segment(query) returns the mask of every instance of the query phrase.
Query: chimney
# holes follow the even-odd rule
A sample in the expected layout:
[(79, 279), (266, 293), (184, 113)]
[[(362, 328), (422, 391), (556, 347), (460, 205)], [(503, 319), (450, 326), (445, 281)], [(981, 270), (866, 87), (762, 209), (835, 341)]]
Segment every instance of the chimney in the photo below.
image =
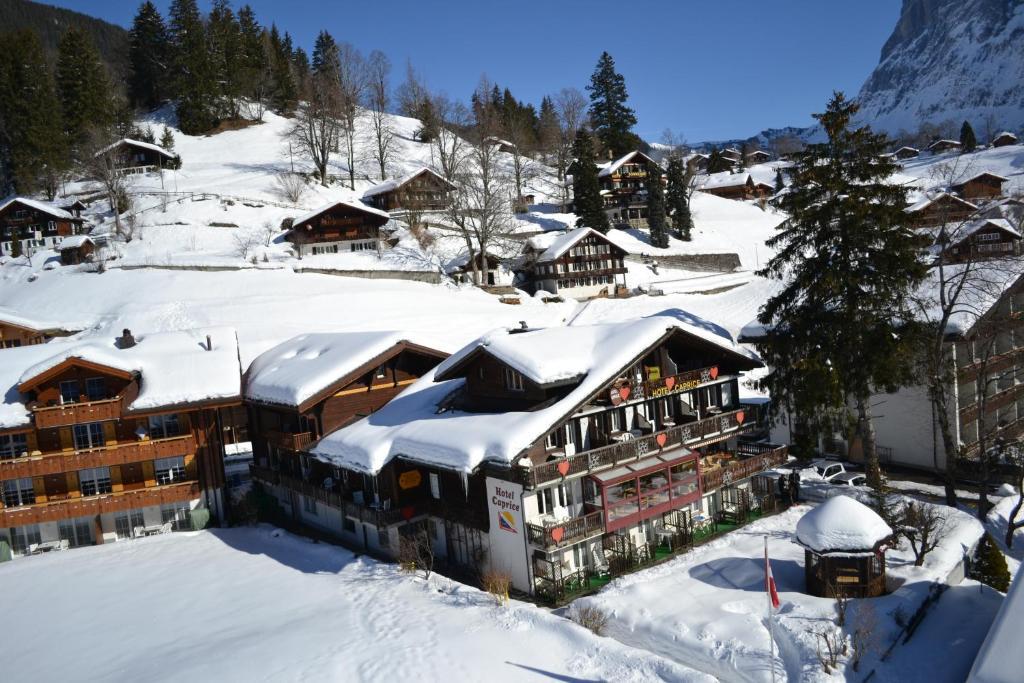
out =
[(212, 351), (212, 339), (210, 335), (206, 335), (206, 341), (207, 351)]
[(124, 328), (121, 336), (118, 341), (119, 348), (124, 349), (130, 348), (136, 345), (135, 339), (129, 328)]

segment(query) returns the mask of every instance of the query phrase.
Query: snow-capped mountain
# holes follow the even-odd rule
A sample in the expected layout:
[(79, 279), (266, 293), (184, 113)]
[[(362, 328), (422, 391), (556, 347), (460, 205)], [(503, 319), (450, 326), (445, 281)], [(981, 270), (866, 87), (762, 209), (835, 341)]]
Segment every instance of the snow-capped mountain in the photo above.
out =
[(883, 47), (879, 64), (860, 90), (861, 119), (877, 129), (895, 133), (902, 129), (914, 132), (922, 122), (940, 123), (970, 121), (980, 137), (994, 129), (1020, 130), (1024, 125), (1024, 3), (1020, 0), (904, 0), (901, 16), (892, 34)]

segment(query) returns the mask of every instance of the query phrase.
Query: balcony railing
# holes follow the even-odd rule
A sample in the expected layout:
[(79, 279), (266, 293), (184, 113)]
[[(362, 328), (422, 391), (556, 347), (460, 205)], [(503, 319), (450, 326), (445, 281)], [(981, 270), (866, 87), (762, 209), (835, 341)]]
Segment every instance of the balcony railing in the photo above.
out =
[(343, 495), (333, 490), (324, 488), (290, 475), (255, 465), (250, 466), (253, 477), (268, 483), (281, 486), (305, 496), (310, 497), (327, 506), (343, 511), (346, 516), (381, 527), (403, 521), (404, 517), (402, 509), (379, 509), (345, 499)]
[(94, 496), (47, 502), (23, 507), (0, 509), (0, 527), (13, 527), (109, 513), (179, 502), (190, 501), (200, 496), (199, 482), (190, 481), (127, 491), (108, 493)]
[(604, 511), (597, 511), (562, 522), (550, 522), (543, 524), (527, 524), (529, 542), (533, 545), (548, 548), (554, 548), (572, 544), (593, 536), (604, 533)]
[(5, 460), (0, 460), (0, 480), (42, 476), (97, 467), (105, 467), (192, 454), (196, 449), (195, 438), (190, 434), (174, 437), (109, 445), (93, 449), (70, 452), (51, 452)]
[(524, 471), (525, 485), (532, 488), (551, 481), (588, 473), (657, 453), (666, 449), (682, 446), (697, 446), (702, 441), (720, 436), (737, 434), (745, 427), (746, 416), (743, 410), (736, 410), (674, 427), (635, 439), (578, 453), (565, 458), (537, 465)]
[(91, 422), (115, 420), (120, 418), (122, 413), (122, 397), (77, 403), (71, 403), (53, 406), (33, 406), (35, 425), (37, 429), (51, 428)]
[(316, 439), (311, 432), (290, 433), (270, 430), (266, 434), (266, 438), (270, 444), (287, 450), (296, 451), (301, 451), (306, 449), (312, 445)]
[(741, 458), (723, 466), (701, 471), (701, 483), (702, 491), (706, 493), (746, 478), (758, 473), (784, 464), (788, 457), (788, 446), (772, 444), (748, 443), (741, 443), (736, 451)]

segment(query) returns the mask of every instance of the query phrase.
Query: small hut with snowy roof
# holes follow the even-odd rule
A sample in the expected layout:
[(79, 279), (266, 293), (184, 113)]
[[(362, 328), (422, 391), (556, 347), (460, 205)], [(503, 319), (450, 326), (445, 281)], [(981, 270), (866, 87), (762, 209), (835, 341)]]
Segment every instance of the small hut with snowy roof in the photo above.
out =
[(821, 597), (834, 597), (837, 592), (850, 597), (874, 597), (885, 593), (885, 551), (893, 536), (893, 531), (877, 513), (851, 497), (840, 495), (832, 498), (805, 514), (796, 525), (797, 541), (805, 547), (805, 572), (807, 589), (810, 594)]

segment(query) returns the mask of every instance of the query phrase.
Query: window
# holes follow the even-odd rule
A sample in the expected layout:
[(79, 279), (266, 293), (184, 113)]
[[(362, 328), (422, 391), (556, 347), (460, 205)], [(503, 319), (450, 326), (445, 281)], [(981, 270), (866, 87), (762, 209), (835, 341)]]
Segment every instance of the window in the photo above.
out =
[(343, 531), (354, 534), (356, 531), (356, 524), (354, 520), (347, 517), (343, 517), (342, 521), (342, 525)]
[(167, 414), (165, 415), (157, 415), (149, 417), (149, 430), (151, 438), (165, 438), (177, 436), (182, 433), (178, 414)]
[(303, 502), (303, 508), (304, 512), (312, 516), (318, 516), (317, 506), (315, 498), (308, 496), (302, 496)]
[(178, 503), (172, 505), (161, 507), (161, 519), (164, 524), (171, 522), (173, 531), (185, 531), (190, 530), (191, 526), (190, 519), (190, 509), (188, 503)]
[(92, 525), (87, 517), (73, 520), (62, 520), (59, 524), (59, 536), (61, 540), (66, 540), (72, 548), (94, 544)]
[(672, 484), (671, 490), (673, 498), (682, 498), (690, 495), (698, 491), (697, 474), (697, 466), (696, 459), (670, 467), (670, 472)]
[(382, 365), (377, 368), (375, 376), (378, 379), (382, 379), (387, 377), (387, 365)]
[(78, 380), (67, 380), (65, 381), (61, 381), (59, 385), (62, 403), (72, 403), (77, 402), (80, 396), (79, 385)]
[(27, 434), (9, 434), (7, 435), (0, 435), (0, 460), (19, 457), (27, 452)]
[(185, 478), (185, 471), (184, 456), (174, 457), (159, 459), (154, 462), (155, 470), (155, 474), (158, 484), (168, 484)]
[(991, 232), (989, 233), (984, 233), (978, 234), (976, 239), (979, 241), (999, 241), (1001, 237), (1001, 234), (997, 232)]
[(506, 367), (504, 370), (505, 384), (506, 388), (511, 391), (524, 392), (524, 382), (523, 375), (517, 371)]
[(97, 377), (95, 378), (88, 378), (85, 383), (86, 389), (86, 395), (89, 401), (93, 401), (102, 400), (107, 398), (106, 381), (104, 377)]
[(430, 490), (432, 498), (436, 499), (440, 499), (440, 485), (438, 473), (430, 472), (429, 477)]
[(110, 471), (108, 467), (102, 467), (79, 470), (79, 484), (80, 490), (83, 496), (89, 496), (107, 493), (112, 491), (110, 475)]
[(33, 544), (37, 544), (42, 542), (41, 535), (38, 524), (33, 524), (13, 529), (11, 537), (13, 551), (17, 554), (23, 554), (28, 552), (29, 546)]
[(645, 509), (658, 506), (669, 502), (669, 494), (668, 490), (669, 480), (665, 471), (658, 471), (639, 478), (639, 483), (641, 498), (641, 507)]
[(115, 531), (119, 539), (127, 539), (134, 537), (134, 529), (145, 525), (143, 514), (141, 510), (132, 510), (117, 514), (115, 518)]
[(35, 503), (35, 496), (33, 486), (32, 477), (3, 481), (3, 487), (4, 503), (6, 507), (18, 507)]
[(73, 429), (74, 443), (76, 450), (84, 450), (102, 447), (105, 442), (101, 423), (95, 422), (94, 423), (78, 424), (74, 425)]
[(548, 488), (538, 491), (537, 495), (538, 507), (538, 512), (542, 515), (551, 513), (553, 510), (553, 504), (552, 489)]
[(639, 513), (639, 505), (636, 479), (625, 482), (607, 487), (605, 493), (608, 506), (607, 519), (613, 521)]

